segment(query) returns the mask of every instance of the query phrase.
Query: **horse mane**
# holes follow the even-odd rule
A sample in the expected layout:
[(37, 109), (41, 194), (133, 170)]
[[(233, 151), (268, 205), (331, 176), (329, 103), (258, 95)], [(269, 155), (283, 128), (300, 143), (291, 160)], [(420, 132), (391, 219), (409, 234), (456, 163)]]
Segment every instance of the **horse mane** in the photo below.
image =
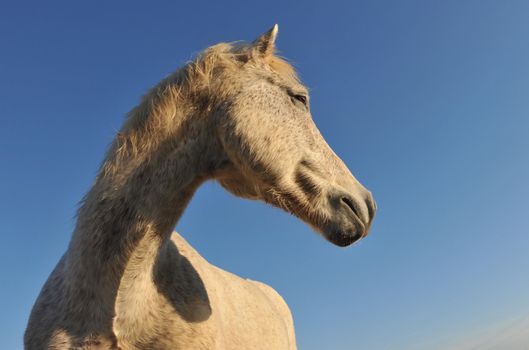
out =
[[(205, 99), (204, 104), (194, 105), (189, 105), (189, 96), (198, 96), (212, 87), (214, 81), (221, 72), (231, 71), (235, 74), (241, 66), (249, 61), (252, 54), (252, 45), (247, 43), (219, 43), (204, 50), (193, 60), (188, 62), (148, 91), (142, 98), (139, 104), (127, 114), (125, 123), (107, 152), (106, 160), (102, 165), (102, 171), (108, 175), (115, 172), (121, 162), (141, 158), (140, 154), (148, 154), (157, 147), (159, 140), (179, 128), (185, 114), (192, 110), (206, 110), (210, 107)], [(269, 69), (288, 81), (299, 83), (299, 78), (293, 66), (284, 58), (273, 53), (261, 58)], [(223, 91), (216, 91), (217, 95)], [(194, 98), (195, 102), (200, 99)]]
[[(190, 61), (163, 80), (143, 97), (140, 105), (128, 113), (129, 127), (138, 127), (147, 115), (163, 115), (170, 118), (175, 114), (174, 106), (181, 101), (182, 97), (187, 97), (209, 88), (214, 80), (221, 71), (230, 70), (236, 72), (242, 63), (247, 63), (251, 55), (251, 45), (244, 43), (221, 43), (210, 47), (201, 52), (194, 60)], [(263, 58), (270, 69), (284, 79), (299, 83), (299, 79), (293, 66), (284, 58), (273, 53)]]

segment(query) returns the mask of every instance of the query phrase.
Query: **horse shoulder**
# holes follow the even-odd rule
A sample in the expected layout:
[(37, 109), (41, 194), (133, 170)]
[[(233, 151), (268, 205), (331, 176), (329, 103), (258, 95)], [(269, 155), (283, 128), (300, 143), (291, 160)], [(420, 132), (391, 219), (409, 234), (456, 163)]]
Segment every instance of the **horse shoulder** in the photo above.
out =
[(291, 350), (296, 348), (295, 335), (292, 314), (284, 299), (271, 287), (261, 282), (242, 278), (228, 271), (222, 269), (208, 262), (191, 246), (181, 236), (174, 232), (171, 238), (181, 254), (187, 258), (199, 274), (208, 292), (208, 298), (211, 304), (212, 319), (208, 320), (218, 325), (222, 331), (227, 348), (234, 348), (259, 349), (268, 344), (270, 348)]
[(256, 286), (265, 294), (271, 305), (275, 310), (284, 322), (288, 334), (289, 342), (291, 349), (296, 349), (296, 344), (294, 326), (292, 314), (286, 302), (276, 290), (270, 286), (264, 283), (258, 281), (248, 280), (248, 281)]

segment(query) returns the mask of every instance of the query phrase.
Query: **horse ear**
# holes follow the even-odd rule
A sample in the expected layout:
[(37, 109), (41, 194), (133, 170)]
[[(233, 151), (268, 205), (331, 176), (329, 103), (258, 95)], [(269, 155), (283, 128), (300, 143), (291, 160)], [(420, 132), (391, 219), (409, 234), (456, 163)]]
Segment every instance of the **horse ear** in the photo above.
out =
[(277, 36), (278, 30), (278, 26), (276, 23), (273, 27), (259, 37), (252, 43), (253, 51), (259, 55), (265, 57), (271, 55), (275, 50), (275, 41)]

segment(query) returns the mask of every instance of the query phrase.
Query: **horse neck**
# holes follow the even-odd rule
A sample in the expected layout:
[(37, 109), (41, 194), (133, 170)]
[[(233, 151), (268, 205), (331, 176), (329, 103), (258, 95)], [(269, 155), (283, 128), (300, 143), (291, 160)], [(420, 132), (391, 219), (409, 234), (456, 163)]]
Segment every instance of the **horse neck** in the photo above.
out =
[[(149, 280), (160, 250), (169, 239), (173, 229), (196, 189), (207, 178), (213, 165), (209, 160), (218, 158), (215, 147), (211, 147), (210, 128), (206, 121), (210, 118), (204, 118), (194, 113), (180, 110), (175, 114), (178, 120), (170, 138), (154, 141), (144, 150), (130, 153), (130, 158), (116, 153), (122, 151), (119, 135), (110, 150), (94, 185), (87, 195), (79, 211), (77, 223), (66, 257), (65, 264), (67, 297), (80, 309), (95, 312), (108, 321), (113, 312), (118, 290), (123, 289), (124, 280), (130, 280), (125, 276), (136, 276), (131, 279), (140, 281), (142, 276)], [(151, 131), (142, 137), (160, 137)], [(205, 142), (209, 142), (209, 148), (204, 149)]]

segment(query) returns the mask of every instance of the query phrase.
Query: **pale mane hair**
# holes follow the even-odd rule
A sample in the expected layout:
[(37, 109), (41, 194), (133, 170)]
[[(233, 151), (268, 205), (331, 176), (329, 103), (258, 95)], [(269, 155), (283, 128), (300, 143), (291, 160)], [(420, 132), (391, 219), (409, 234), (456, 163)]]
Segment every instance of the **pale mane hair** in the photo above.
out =
[[(212, 91), (214, 87), (223, 86), (226, 90), (230, 90), (224, 85), (214, 83), (220, 74), (236, 74), (243, 64), (254, 64), (257, 69), (269, 69), (284, 79), (296, 83), (300, 82), (294, 67), (285, 59), (272, 52), (266, 55), (255, 53), (252, 45), (247, 43), (220, 43), (204, 50), (194, 59), (175, 71), (146, 93), (142, 98), (139, 104), (128, 113), (124, 124), (108, 151), (106, 161), (101, 167), (106, 176), (115, 173), (121, 162), (125, 161), (129, 162), (135, 158), (139, 161), (143, 155), (149, 155), (158, 145), (157, 140), (161, 140), (180, 128), (184, 115), (194, 111), (198, 114), (203, 114), (209, 110), (213, 102), (222, 98), (228, 92), (220, 90)], [(256, 56), (255, 62), (249, 62)], [(191, 100), (194, 104), (189, 106)]]

